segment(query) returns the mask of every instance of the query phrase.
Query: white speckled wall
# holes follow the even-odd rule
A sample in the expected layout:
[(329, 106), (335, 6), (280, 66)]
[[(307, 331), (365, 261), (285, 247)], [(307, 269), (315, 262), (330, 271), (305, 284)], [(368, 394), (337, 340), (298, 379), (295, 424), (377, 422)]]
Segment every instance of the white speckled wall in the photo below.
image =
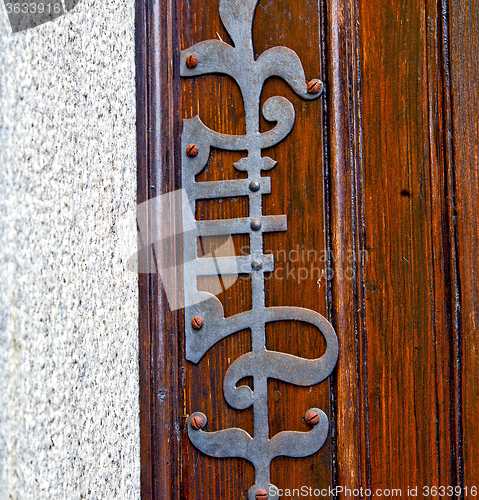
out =
[(139, 499), (138, 307), (137, 276), (125, 270), (126, 260), (135, 252), (136, 166), (134, 53), (134, 0), (83, 0), (72, 12), (50, 23), (12, 35), (4, 8), (0, 1), (0, 499), (99, 499)]

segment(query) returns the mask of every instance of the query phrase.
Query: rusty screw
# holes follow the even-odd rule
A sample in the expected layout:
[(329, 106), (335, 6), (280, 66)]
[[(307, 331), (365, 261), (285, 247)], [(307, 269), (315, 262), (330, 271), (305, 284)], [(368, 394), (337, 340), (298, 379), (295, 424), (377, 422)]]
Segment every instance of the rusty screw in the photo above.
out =
[(307, 87), (308, 93), (312, 94), (316, 94), (320, 92), (322, 89), (322, 83), (320, 80), (316, 79), (312, 79), (307, 83)]
[(203, 318), (199, 316), (195, 316), (192, 320), (191, 324), (193, 329), (198, 330), (203, 326)]
[(198, 430), (202, 428), (204, 424), (203, 419), (199, 416), (194, 416), (191, 420), (191, 427), (196, 430)]
[(308, 412), (306, 416), (306, 420), (308, 423), (309, 424), (314, 425), (318, 424), (320, 420), (320, 416), (319, 415), (316, 411), (312, 410)]
[(186, 59), (186, 64), (188, 67), (189, 68), (193, 68), (197, 66), (198, 62), (198, 60), (196, 56), (194, 55), (189, 55)]
[(255, 498), (258, 500), (267, 500), (269, 495), (268, 496), (268, 492), (265, 489), (261, 488), (263, 489), (258, 489), (255, 494)]
[(198, 153), (198, 147), (194, 144), (189, 144), (186, 148), (186, 152), (189, 157), (195, 157)]

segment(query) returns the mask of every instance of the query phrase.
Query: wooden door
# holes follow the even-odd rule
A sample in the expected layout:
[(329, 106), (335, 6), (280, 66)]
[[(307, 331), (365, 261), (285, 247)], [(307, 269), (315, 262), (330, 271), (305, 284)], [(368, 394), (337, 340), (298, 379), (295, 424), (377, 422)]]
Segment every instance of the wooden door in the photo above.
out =
[[(255, 58), (271, 47), (285, 46), (298, 53), (307, 79), (320, 78), (326, 87), (320, 99), (304, 101), (279, 77), (266, 80), (260, 103), (272, 96), (284, 96), (295, 106), (295, 124), (287, 138), (266, 151), (278, 163), (269, 173), (272, 193), (263, 196), (264, 215), (288, 215), (288, 231), (264, 234), (264, 248), (275, 256), (275, 270), (264, 282), (267, 306), (298, 306), (318, 312), (330, 320), (339, 338), (339, 360), (328, 380), (307, 388), (272, 379), (268, 381), (268, 414), (270, 437), (284, 430), (308, 431), (303, 412), (315, 406), (327, 413), (330, 427), (327, 441), (317, 453), (303, 458), (276, 457), (271, 465), (271, 482), (284, 491), (283, 498), (403, 498), (422, 498), (476, 498), (479, 479), (479, 455), (474, 448), (479, 436), (478, 382), (479, 352), (476, 339), (479, 287), (476, 275), (479, 235), (478, 215), (479, 79), (479, 5), (473, 0), (319, 0), (259, 0), (252, 28)], [(198, 451), (187, 436), (187, 418), (200, 409), (208, 418), (208, 431), (238, 426), (253, 435), (253, 409), (235, 410), (223, 398), (223, 380), (230, 363), (251, 350), (251, 332), (243, 330), (216, 343), (197, 364), (186, 359), (184, 313), (170, 308), (158, 273), (140, 274), (140, 327), (142, 496), (146, 499), (245, 499), (256, 478), (252, 464), (240, 458), (212, 458)], [(198, 115), (207, 126), (225, 134), (245, 134), (245, 113), (240, 89), (230, 77), (216, 74), (187, 79), (181, 77), (181, 51), (210, 38), (233, 44), (219, 16), (219, 0), (137, 0), (138, 203), (181, 188), (182, 120)], [(325, 344), (315, 328), (290, 320), (267, 325), (267, 349), (312, 359), (324, 354)], [(241, 179), (245, 174), (232, 166), (245, 154), (215, 148), (197, 181)], [(200, 220), (248, 217), (246, 197), (198, 202), (195, 217)], [(228, 317), (252, 308), (251, 279), (247, 275), (218, 295)], [(236, 254), (248, 251), (245, 237), (233, 236)], [(292, 492), (307, 486), (309, 496)], [(272, 127), (263, 119), (261, 132)], [(208, 290), (208, 280), (197, 284)]]

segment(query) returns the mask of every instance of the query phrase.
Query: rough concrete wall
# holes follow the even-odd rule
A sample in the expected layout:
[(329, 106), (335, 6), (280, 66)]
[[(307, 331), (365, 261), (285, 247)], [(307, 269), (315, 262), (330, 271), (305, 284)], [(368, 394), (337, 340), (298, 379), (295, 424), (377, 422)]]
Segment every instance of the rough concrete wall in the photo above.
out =
[(136, 250), (135, 220), (136, 184), (134, 53), (134, 0), (83, 0), (72, 12), (54, 21), (27, 31), (12, 35), (2, 3), (0, 13), (0, 499), (139, 499), (138, 310), (137, 277), (125, 270), (125, 262)]

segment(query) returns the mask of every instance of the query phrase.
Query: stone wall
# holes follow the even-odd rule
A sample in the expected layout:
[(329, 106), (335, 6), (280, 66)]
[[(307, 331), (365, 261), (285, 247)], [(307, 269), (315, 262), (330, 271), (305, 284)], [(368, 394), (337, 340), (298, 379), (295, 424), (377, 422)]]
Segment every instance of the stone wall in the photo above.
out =
[(139, 499), (138, 307), (137, 276), (125, 270), (125, 262), (136, 250), (135, 216), (136, 198), (134, 0), (83, 0), (71, 12), (51, 22), (23, 32), (12, 34), (2, 2), (0, 17), (0, 499), (122, 499)]

